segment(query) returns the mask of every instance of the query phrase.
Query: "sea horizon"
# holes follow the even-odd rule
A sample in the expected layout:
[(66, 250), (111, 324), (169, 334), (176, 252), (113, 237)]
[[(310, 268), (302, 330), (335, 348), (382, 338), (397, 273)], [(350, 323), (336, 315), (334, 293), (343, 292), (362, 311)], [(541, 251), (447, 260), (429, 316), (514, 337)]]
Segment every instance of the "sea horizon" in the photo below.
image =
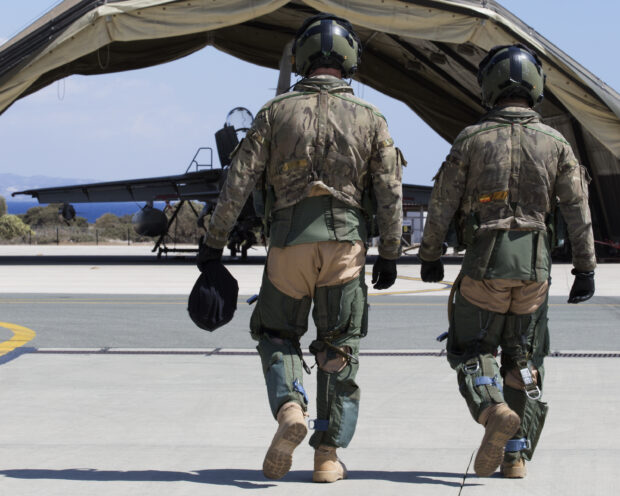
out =
[[(111, 213), (119, 217), (129, 214), (132, 215), (139, 211), (145, 204), (145, 202), (104, 202), (100, 203), (71, 203), (76, 212), (76, 216), (85, 218), (90, 223), (94, 223), (98, 218), (107, 213)], [(17, 215), (25, 214), (31, 208), (38, 206), (45, 206), (49, 204), (41, 204), (34, 200), (6, 200), (8, 214)], [(164, 208), (165, 202), (154, 202), (153, 206), (160, 209)]]

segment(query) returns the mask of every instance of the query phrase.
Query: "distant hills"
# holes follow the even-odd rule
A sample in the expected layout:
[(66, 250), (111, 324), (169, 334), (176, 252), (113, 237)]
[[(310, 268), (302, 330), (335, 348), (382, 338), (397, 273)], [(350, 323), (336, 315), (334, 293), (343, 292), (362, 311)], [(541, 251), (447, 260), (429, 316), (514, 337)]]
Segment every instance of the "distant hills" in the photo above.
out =
[(0, 173), (0, 196), (2, 196), (8, 201), (32, 200), (31, 196), (23, 195), (19, 195), (15, 197), (10, 196), (13, 192), (26, 190), (77, 184), (96, 182), (94, 179), (62, 178), (38, 175), (27, 177), (14, 174)]

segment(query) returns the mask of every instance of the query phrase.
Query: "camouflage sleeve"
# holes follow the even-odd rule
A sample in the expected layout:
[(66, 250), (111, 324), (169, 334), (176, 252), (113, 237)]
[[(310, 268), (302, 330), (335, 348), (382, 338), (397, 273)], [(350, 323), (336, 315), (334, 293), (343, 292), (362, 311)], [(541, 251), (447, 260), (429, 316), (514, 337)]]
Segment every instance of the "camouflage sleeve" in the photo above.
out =
[(258, 113), (251, 128), (238, 147), (233, 153), (233, 158), (224, 184), (208, 226), (205, 240), (207, 245), (214, 248), (222, 248), (226, 246), (229, 235), (240, 213), (255, 185), (264, 170), (269, 157), (269, 146), (270, 128), (268, 120), (268, 111), (264, 110)]
[(437, 260), (442, 256), (443, 244), (450, 224), (459, 206), (465, 189), (467, 178), (467, 165), (463, 159), (464, 154), (460, 147), (453, 146), (449, 154), (434, 178), (435, 183), (432, 192), (419, 253), (421, 259), (429, 262)]
[(566, 223), (572, 250), (572, 256), (573, 266), (579, 271), (593, 271), (596, 265), (591, 217), (588, 201), (588, 188), (589, 178), (585, 167), (579, 165), (570, 146), (566, 144), (561, 152), (555, 186), (555, 192), (559, 200), (559, 207)]
[(373, 188), (377, 204), (377, 210), (376, 214), (380, 237), (378, 250), (381, 257), (392, 260), (396, 259), (400, 256), (401, 248), (402, 224), (402, 167), (398, 154), (388, 130), (387, 124), (383, 118), (377, 117), (377, 126), (370, 164), (370, 170)]

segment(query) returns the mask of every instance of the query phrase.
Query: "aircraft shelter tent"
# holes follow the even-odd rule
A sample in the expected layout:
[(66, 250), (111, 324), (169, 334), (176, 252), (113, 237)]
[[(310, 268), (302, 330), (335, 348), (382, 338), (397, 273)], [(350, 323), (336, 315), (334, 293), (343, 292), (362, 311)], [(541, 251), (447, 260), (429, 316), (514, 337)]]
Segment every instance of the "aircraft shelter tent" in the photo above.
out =
[(442, 137), (451, 142), (463, 127), (477, 121), (482, 113), (476, 76), (478, 63), (493, 46), (518, 42), (532, 48), (540, 55), (546, 75), (545, 98), (539, 109), (546, 123), (562, 132), (592, 176), (590, 199), (596, 240), (620, 243), (620, 198), (614, 193), (620, 190), (620, 95), (496, 2), (490, 0), (108, 0), (65, 0), (0, 47), (0, 115), (15, 101), (71, 74), (91, 75), (141, 68), (180, 58), (209, 45), (246, 61), (286, 72), (287, 51), (297, 29), (306, 17), (320, 11), (336, 14), (351, 20), (364, 46), (361, 68), (355, 79), (405, 103)]

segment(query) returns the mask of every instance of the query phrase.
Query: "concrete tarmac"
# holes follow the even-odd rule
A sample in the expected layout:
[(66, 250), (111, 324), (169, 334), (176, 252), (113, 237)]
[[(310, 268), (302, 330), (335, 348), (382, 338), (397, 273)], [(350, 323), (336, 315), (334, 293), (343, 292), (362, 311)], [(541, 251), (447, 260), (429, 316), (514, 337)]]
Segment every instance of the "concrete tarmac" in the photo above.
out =
[[(0, 434), (0, 495), (236, 495), (252, 489), (266, 494), (447, 495), (613, 495), (620, 480), (616, 467), (620, 461), (618, 414), (620, 410), (620, 334), (616, 335), (620, 305), (617, 283), (620, 265), (602, 265), (597, 268), (597, 296), (587, 305), (563, 305), (572, 281), (570, 266), (555, 264), (552, 278), (552, 338), (570, 327), (561, 350), (573, 351), (546, 358), (545, 401), (551, 405), (545, 428), (526, 479), (478, 478), (473, 473), (472, 460), (484, 430), (470, 417), (439, 343), (431, 349), (424, 340), (401, 344), (400, 331), (390, 334), (394, 321), (417, 332), (436, 333), (420, 329), (434, 314), (445, 320), (444, 302), (459, 265), (447, 265), (445, 284), (426, 285), (418, 281), (419, 265), (400, 265), (401, 278), (388, 295), (370, 297), (376, 317), (370, 328), (376, 339), (364, 342), (358, 381), (363, 391), (359, 422), (353, 442), (339, 454), (349, 468), (349, 479), (325, 486), (311, 483), (312, 449), (304, 442), (296, 451), (291, 472), (280, 481), (265, 480), (261, 471), (262, 459), (276, 427), (268, 408), (260, 362), (248, 337), (227, 348), (226, 328), (215, 331), (212, 343), (190, 340), (165, 341), (147, 333), (157, 322), (171, 332), (161, 316), (173, 309), (179, 317), (184, 312), (183, 302), (198, 273), (192, 263), (130, 263), (136, 251), (117, 249), (118, 263), (97, 264), (97, 256), (110, 257), (110, 250), (84, 255), (87, 264), (45, 263), (50, 251), (36, 246), (37, 254), (20, 250), (20, 264), (0, 264), (0, 393), (4, 426)], [(230, 269), (240, 282), (240, 294), (249, 295), (257, 292), (261, 266), (232, 264)], [(140, 314), (126, 313), (125, 322), (117, 315), (138, 298), (159, 309), (143, 328), (135, 324)], [(310, 398), (315, 394), (315, 373), (304, 378)], [(0, 247), (0, 256), (12, 257), (19, 248)], [(183, 325), (174, 330), (183, 335), (191, 331)], [(309, 415), (317, 414), (312, 400)], [(562, 329), (553, 324), (563, 318)]]

